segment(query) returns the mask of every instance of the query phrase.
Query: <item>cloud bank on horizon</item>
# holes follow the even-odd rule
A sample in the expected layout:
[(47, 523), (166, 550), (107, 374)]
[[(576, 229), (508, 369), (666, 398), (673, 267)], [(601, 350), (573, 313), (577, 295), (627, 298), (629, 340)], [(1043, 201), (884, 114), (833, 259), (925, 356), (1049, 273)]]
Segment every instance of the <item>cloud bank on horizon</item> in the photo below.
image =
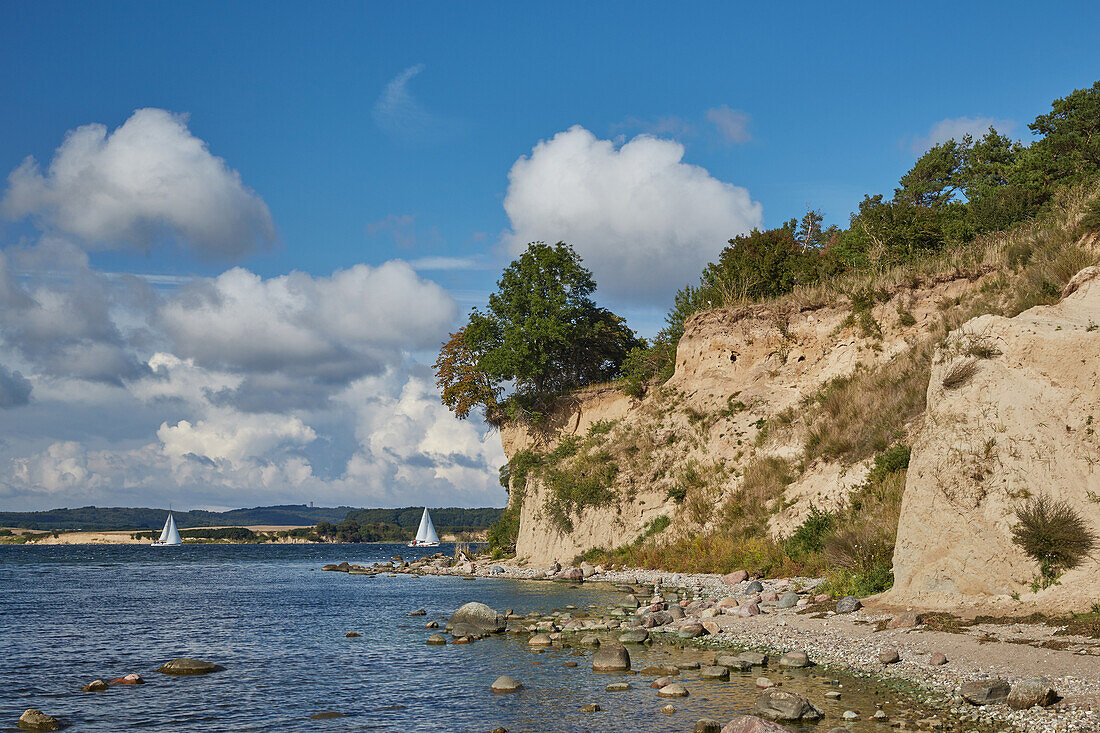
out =
[(503, 238), (509, 254), (519, 254), (530, 241), (565, 241), (573, 246), (593, 273), (602, 293), (620, 302), (635, 304), (669, 302), (677, 289), (696, 279), (704, 266), (717, 256), (730, 238), (762, 224), (762, 205), (753, 201), (746, 189), (714, 178), (705, 168), (683, 162), (684, 146), (677, 141), (641, 135), (620, 146), (577, 125), (537, 144), (529, 155), (520, 157), (511, 168), (504, 204), (511, 226)]
[(504, 461), (498, 438), (477, 420), (459, 422), (440, 404), (429, 368), (411, 359), (410, 351), (433, 348), (444, 339), (458, 312), (453, 297), (401, 260), (350, 266), (323, 277), (296, 272), (266, 279), (240, 266), (162, 292), (140, 277), (103, 273), (90, 264), (89, 250), (183, 246), (203, 256), (238, 258), (275, 240), (274, 221), (263, 199), (243, 184), (238, 173), (189, 132), (184, 116), (142, 108), (112, 133), (101, 125), (86, 125), (67, 134), (45, 172), (30, 158), (9, 175), (0, 210), (8, 220), (33, 220), (39, 237), (0, 249), (0, 499), (8, 509), (90, 504), (238, 505), (289, 502), (390, 505), (417, 502), (475, 505), (502, 503), (495, 470)]

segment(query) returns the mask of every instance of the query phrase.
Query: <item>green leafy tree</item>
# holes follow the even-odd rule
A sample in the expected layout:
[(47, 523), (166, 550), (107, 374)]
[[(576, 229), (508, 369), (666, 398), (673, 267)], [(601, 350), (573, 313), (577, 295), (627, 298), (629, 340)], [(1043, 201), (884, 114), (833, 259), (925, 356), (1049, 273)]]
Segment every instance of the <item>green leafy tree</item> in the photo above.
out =
[[(515, 417), (521, 411), (540, 412), (551, 398), (578, 387), (615, 378), (629, 351), (641, 343), (620, 317), (596, 305), (591, 296), (597, 287), (590, 271), (584, 268), (575, 250), (563, 243), (549, 245), (537, 241), (505, 269), (485, 311), (473, 310), (457, 345), (445, 345), (437, 365), (437, 377), (446, 403), (462, 418), (473, 404), (481, 404), (490, 414), (505, 383), (513, 386), (513, 394), (501, 403), (501, 409)], [(447, 363), (449, 350), (460, 368), (449, 371), (440, 367)], [(457, 397), (448, 402), (449, 394)]]

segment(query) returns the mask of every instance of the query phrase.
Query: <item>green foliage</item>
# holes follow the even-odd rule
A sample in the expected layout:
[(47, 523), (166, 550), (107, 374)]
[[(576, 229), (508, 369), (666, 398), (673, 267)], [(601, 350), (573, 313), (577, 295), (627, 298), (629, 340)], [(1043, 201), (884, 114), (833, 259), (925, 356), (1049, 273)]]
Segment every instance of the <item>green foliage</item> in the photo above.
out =
[(1098, 537), (1079, 512), (1064, 502), (1055, 500), (1045, 495), (1041, 495), (1016, 510), (1017, 525), (1013, 529), (1013, 542), (1040, 564), (1041, 576), (1051, 581), (1064, 571), (1077, 566), (1096, 546)]
[(509, 554), (514, 554), (518, 537), (520, 514), (522, 507), (522, 500), (514, 501), (510, 506), (501, 512), (499, 519), (488, 529), (487, 539), (490, 550), (494, 553)]
[(562, 242), (552, 246), (537, 241), (505, 269), (485, 311), (474, 310), (462, 332), (463, 346), (473, 357), (456, 360), (476, 365), (472, 368), (441, 370), (437, 362), (437, 376), (444, 394), (461, 383), (472, 385), (465, 400), (454, 399), (451, 408), (481, 401), (490, 413), (503, 383), (514, 384), (514, 392), (503, 407), (512, 420), (544, 411), (553, 397), (584, 385), (607, 381), (617, 376), (628, 352), (642, 344), (619, 316), (597, 306), (591, 297), (597, 286), (573, 249)]
[(669, 487), (667, 493), (668, 497), (678, 504), (681, 504), (686, 499), (688, 490), (686, 485), (682, 482), (678, 482)]
[(243, 527), (224, 527), (222, 528), (205, 528), (184, 530), (179, 533), (184, 540), (192, 538), (234, 542), (255, 542), (258, 536), (250, 529)]
[(825, 541), (835, 528), (836, 520), (835, 516), (811, 506), (810, 513), (796, 530), (784, 543), (784, 551), (796, 561), (803, 561), (812, 556), (823, 551), (825, 547)]
[(616, 495), (611, 488), (619, 467), (604, 451), (598, 451), (593, 454), (585, 454), (564, 469), (552, 468), (544, 472), (544, 481), (550, 492), (545, 504), (545, 510), (552, 525), (561, 533), (570, 533), (574, 529), (573, 518), (588, 506), (604, 506), (614, 500)]

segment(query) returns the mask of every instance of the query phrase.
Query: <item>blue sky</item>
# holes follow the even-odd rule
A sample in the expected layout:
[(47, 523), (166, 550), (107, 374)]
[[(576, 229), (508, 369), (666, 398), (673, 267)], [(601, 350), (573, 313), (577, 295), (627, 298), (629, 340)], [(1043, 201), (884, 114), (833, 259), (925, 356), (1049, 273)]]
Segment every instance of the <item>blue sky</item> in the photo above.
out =
[[(598, 294), (646, 336), (654, 332), (673, 292), (742, 227), (778, 224), (813, 207), (842, 224), (865, 192), (888, 192), (929, 140), (989, 124), (1027, 140), (1027, 124), (1054, 100), (1100, 76), (1100, 5), (1062, 2), (1051, 7), (1004, 3), (838, 4), (498, 3), (0, 3), (0, 9), (0, 168), (5, 176), (34, 155), (43, 176), (69, 131), (97, 122), (109, 136), (144, 107), (168, 112), (246, 187), (230, 190), (233, 214), (262, 246), (198, 246), (190, 238), (211, 221), (156, 223), (155, 234), (122, 241), (121, 229), (80, 227), (47, 211), (59, 198), (38, 199), (0, 221), (0, 244), (19, 283), (37, 303), (100, 292), (113, 326), (105, 342), (78, 333), (71, 348), (117, 348), (115, 375), (100, 357), (94, 374), (58, 368), (47, 328), (33, 344), (13, 310), (0, 332), (0, 369), (19, 373), (31, 391), (1, 411), (0, 502), (14, 508), (103, 501), (110, 485), (132, 486), (119, 500), (229, 506), (242, 485), (253, 499), (402, 503), (444, 497), (455, 480), (478, 485), (460, 496), (463, 503), (500, 503), (489, 465), (501, 457), (482, 427), (414, 416), (433, 343), (490, 290), (500, 270), (526, 236), (573, 238), (603, 286)], [(345, 380), (308, 373), (273, 356), (225, 356), (186, 340), (179, 299), (236, 267), (269, 284), (293, 271), (307, 274), (318, 304), (342, 291), (332, 273), (363, 263), (377, 269), (396, 259), (412, 262), (417, 274), (397, 273), (386, 287), (421, 288), (430, 302), (442, 291), (432, 327), (362, 312), (360, 317), (417, 334), (404, 344), (374, 331), (348, 348), (348, 333), (333, 330), (319, 359), (349, 348), (358, 355)], [(284, 430), (240, 451), (180, 452), (226, 480), (199, 495), (192, 484), (157, 490), (158, 474), (135, 476), (119, 456), (128, 451), (165, 451), (181, 420), (225, 438), (243, 432), (246, 415), (278, 415)], [(201, 386), (192, 396), (148, 397), (141, 374), (183, 380), (154, 354), (178, 357)], [(633, 212), (614, 192), (646, 174), (661, 179), (640, 200), (671, 201), (666, 212)], [(332, 411), (361, 381), (386, 377), (389, 405)], [(380, 486), (361, 496), (339, 481), (357, 456), (376, 465), (384, 452), (391, 462), (371, 476)], [(376, 435), (391, 408), (410, 414), (402, 449)], [(118, 294), (119, 272), (161, 276), (148, 293)], [(255, 488), (264, 466), (278, 466), (285, 474), (268, 493)], [(599, 181), (598, 214), (585, 213), (584, 184)], [(150, 204), (128, 199), (111, 212), (145, 227), (150, 219), (117, 208)], [(105, 413), (90, 393), (110, 404), (132, 404), (126, 419)], [(239, 278), (220, 282), (236, 299), (252, 287)], [(85, 409), (89, 418), (81, 431), (59, 417)], [(666, 141), (654, 146), (621, 147), (643, 133)], [(402, 477), (400, 462), (426, 466), (426, 477)], [(332, 308), (317, 305), (299, 320), (327, 318)], [(629, 257), (636, 241), (642, 266), (631, 272)], [(85, 191), (65, 205), (93, 206)], [(314, 394), (315, 402), (289, 400), (287, 393)], [(366, 283), (398, 271), (360, 273)]]

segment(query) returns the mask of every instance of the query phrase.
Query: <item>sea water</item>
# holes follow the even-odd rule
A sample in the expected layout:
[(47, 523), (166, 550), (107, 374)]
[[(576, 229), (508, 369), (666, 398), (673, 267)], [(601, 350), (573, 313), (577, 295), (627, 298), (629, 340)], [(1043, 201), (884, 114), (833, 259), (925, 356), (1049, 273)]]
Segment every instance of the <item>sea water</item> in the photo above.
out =
[[(643, 674), (594, 674), (588, 650), (576, 649), (530, 650), (523, 636), (501, 635), (466, 645), (427, 646), (427, 621), (443, 622), (461, 604), (474, 600), (520, 613), (576, 607), (601, 612), (622, 596), (601, 583), (572, 587), (559, 583), (445, 576), (363, 576), (320, 571), (322, 564), (346, 561), (365, 565), (401, 555), (406, 559), (428, 553), (398, 545), (205, 545), (160, 548), (144, 546), (0, 546), (0, 730), (12, 728), (25, 708), (38, 708), (69, 723), (68, 731), (286, 731), (489, 731), (501, 725), (511, 731), (690, 731), (700, 716), (726, 720), (752, 710), (756, 677), (764, 673), (807, 696), (830, 715), (826, 721), (804, 729), (825, 731), (838, 724), (842, 711), (855, 708), (866, 719), (879, 703), (892, 711), (914, 707), (889, 691), (874, 688), (829, 674), (756, 670), (724, 682), (704, 681), (690, 671), (680, 675), (691, 696), (672, 700), (658, 697)], [(651, 663), (702, 659), (699, 651), (657, 645), (630, 647), (635, 671)], [(224, 665), (225, 671), (195, 677), (169, 677), (155, 670), (174, 657), (192, 657)], [(143, 686), (113, 686), (106, 692), (84, 693), (79, 688), (95, 679), (110, 680), (135, 671), (147, 681)], [(524, 691), (508, 695), (491, 694), (490, 683), (504, 673), (524, 683)], [(853, 731), (887, 731), (889, 725), (862, 720), (846, 724)], [(631, 690), (607, 693), (606, 684), (630, 681)], [(845, 690), (839, 703), (824, 700), (825, 690)], [(597, 713), (580, 712), (580, 706), (595, 702), (603, 708)], [(314, 720), (311, 716), (328, 711), (345, 717)], [(677, 709), (672, 715), (660, 711), (669, 702)], [(422, 607), (427, 616), (405, 616)]]

